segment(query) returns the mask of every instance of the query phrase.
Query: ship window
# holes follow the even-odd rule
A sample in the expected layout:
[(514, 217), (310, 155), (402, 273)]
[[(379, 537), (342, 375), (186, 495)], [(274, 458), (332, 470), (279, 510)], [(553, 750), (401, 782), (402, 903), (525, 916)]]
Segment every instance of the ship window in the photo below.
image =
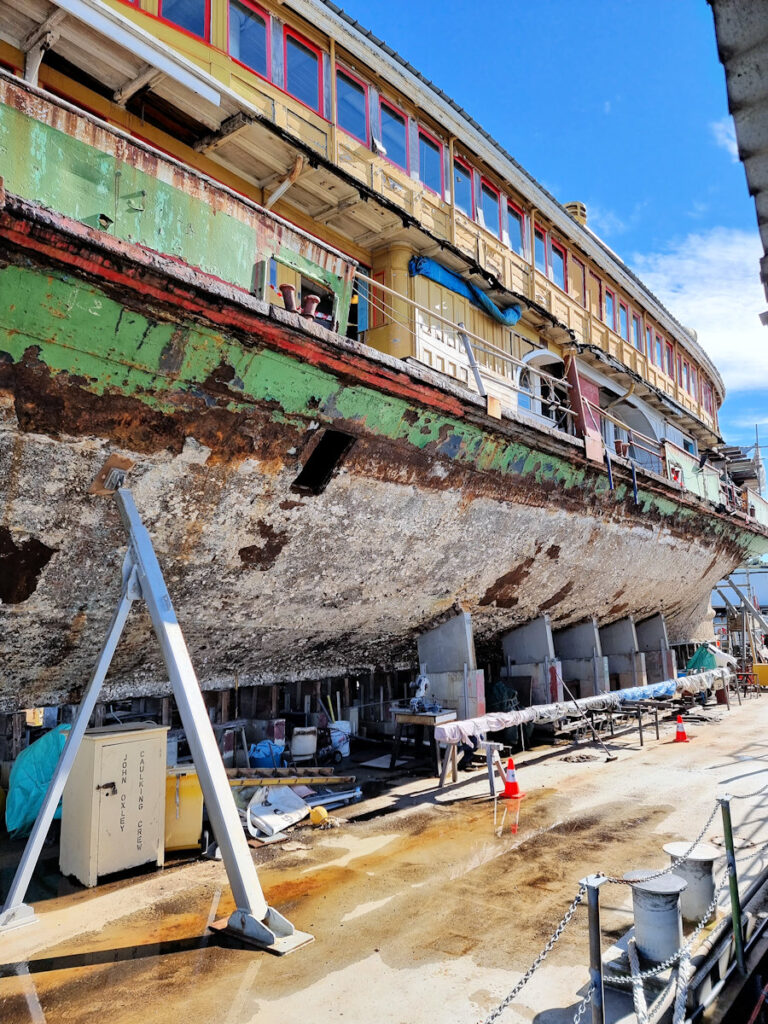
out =
[(714, 395), (712, 387), (708, 382), (704, 381), (702, 384), (702, 403), (707, 414), (711, 417), (714, 415)]
[(395, 108), (382, 100), (380, 106), (381, 137), (388, 159), (404, 170), (408, 170), (408, 152), (407, 125), (405, 116)]
[(465, 164), (456, 158), (453, 168), (453, 178), (454, 182), (453, 199), (455, 207), (470, 218), (474, 218), (474, 191), (472, 170)]
[(231, 56), (265, 78), (269, 77), (269, 41), (267, 16), (247, 3), (239, 0), (229, 0), (229, 52)]
[(314, 321), (321, 324), (330, 330), (335, 330), (334, 313), (335, 295), (330, 289), (314, 281), (302, 276), (300, 282), (299, 304), (303, 307), (304, 303), (308, 296), (316, 296), (320, 299), (313, 316)]
[(336, 78), (337, 96), (337, 118), (338, 124), (341, 128), (367, 145), (369, 140), (367, 100), (367, 87), (360, 81), (347, 72), (338, 69)]
[(481, 188), (481, 194), (483, 221), (485, 228), (492, 233), (498, 238), (500, 238), (500, 223), (499, 192), (486, 182), (483, 182)]
[(317, 48), (285, 29), (285, 88), (288, 93), (317, 112), (321, 113), (322, 75), (321, 54)]
[(566, 252), (564, 248), (557, 243), (553, 241), (551, 245), (551, 255), (552, 279), (557, 286), (565, 291), (566, 289)]
[(632, 314), (632, 343), (638, 351), (642, 351), (643, 347), (642, 338), (642, 331), (641, 318), (636, 314)]
[(428, 188), (442, 197), (443, 193), (443, 155), (442, 146), (422, 129), (419, 129), (419, 179)]
[(160, 17), (196, 36), (207, 39), (208, 23), (207, 12), (207, 0), (161, 0), (159, 13)]
[(573, 296), (582, 306), (586, 307), (586, 289), (585, 266), (576, 258), (571, 256), (568, 265), (569, 291)]
[(669, 343), (665, 343), (666, 368), (666, 372), (669, 377), (674, 380), (674, 355), (673, 346)]
[(615, 297), (613, 293), (606, 288), (605, 297), (605, 322), (611, 330), (615, 330), (616, 325), (615, 318)]
[(536, 227), (534, 233), (535, 265), (538, 270), (545, 274), (547, 273), (546, 244), (546, 235), (542, 228)]
[(301, 471), (292, 484), (291, 490), (307, 494), (318, 495), (324, 491), (333, 475), (338, 469), (355, 440), (354, 436), (332, 429), (326, 429), (306, 461)]
[(508, 224), (509, 244), (511, 249), (520, 255), (524, 255), (524, 216), (521, 210), (509, 203), (508, 208)]
[(620, 302), (619, 305), (619, 331), (621, 338), (627, 341), (629, 340), (629, 332), (628, 311), (627, 306)]

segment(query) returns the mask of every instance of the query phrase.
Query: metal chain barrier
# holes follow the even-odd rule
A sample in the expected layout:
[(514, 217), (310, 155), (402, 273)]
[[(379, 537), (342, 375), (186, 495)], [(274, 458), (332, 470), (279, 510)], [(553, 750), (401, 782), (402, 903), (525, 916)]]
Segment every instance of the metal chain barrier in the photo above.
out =
[[(586, 893), (586, 886), (581, 885), (577, 894), (548, 942), (520, 980), (512, 990), (492, 1013), (485, 1018), (482, 1024), (491, 1024), (498, 1019), (506, 1008), (525, 986), (552, 949), (573, 917), (577, 908), (582, 901)], [(577, 1012), (578, 1016), (574, 1020), (579, 1020), (582, 1012), (581, 1006)], [(591, 1000), (592, 989), (590, 989), (589, 998)]]
[(685, 955), (689, 954), (694, 943), (716, 909), (720, 896), (728, 884), (731, 872), (729, 866), (726, 870), (722, 879), (716, 888), (713, 898), (703, 916), (684, 945), (668, 958), (653, 967), (636, 975), (622, 975), (611, 972), (609, 976), (611, 983), (629, 986), (636, 984), (637, 980), (643, 981), (659, 975), (673, 966)]
[(586, 994), (579, 1004), (575, 1012), (573, 1019), (573, 1024), (580, 1024), (582, 1017), (590, 1003), (595, 989), (594, 984), (591, 984)]
[(697, 837), (680, 857), (673, 859), (669, 866), (656, 872), (640, 878), (635, 878), (630, 880), (612, 876), (606, 876), (606, 880), (610, 883), (631, 886), (648, 882), (672, 872), (689, 858), (693, 850), (703, 838), (713, 822), (720, 808), (720, 803), (716, 803), (714, 809)]
[(751, 799), (764, 794), (768, 793), (768, 784), (759, 789), (750, 793), (742, 794), (729, 794), (731, 799), (736, 800)]

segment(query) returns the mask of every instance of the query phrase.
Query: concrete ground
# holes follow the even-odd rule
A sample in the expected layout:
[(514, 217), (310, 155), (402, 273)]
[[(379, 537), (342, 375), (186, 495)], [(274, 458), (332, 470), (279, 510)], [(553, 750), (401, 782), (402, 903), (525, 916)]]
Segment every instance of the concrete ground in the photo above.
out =
[[(710, 722), (689, 726), (690, 744), (673, 744), (674, 724), (664, 723), (660, 742), (650, 737), (640, 750), (636, 731), (610, 741), (618, 761), (607, 763), (599, 748), (543, 748), (523, 753), (517, 761), (519, 780), (528, 797), (521, 804), (518, 834), (509, 831), (510, 815), (497, 837), (486, 774), (475, 772), (438, 792), (434, 779), (403, 778), (392, 791), (348, 810), (351, 819), (329, 832), (297, 827), (288, 842), (253, 851), (267, 898), (299, 928), (315, 935), (314, 943), (283, 959), (235, 947), (206, 929), (208, 923), (232, 910), (225, 872), (220, 863), (197, 861), (101, 886), (52, 896), (37, 904), (40, 922), (0, 938), (0, 1020), (4, 1024), (108, 1021), (112, 1024), (243, 1024), (274, 1019), (282, 1024), (480, 1022), (503, 999), (545, 944), (586, 874), (665, 866), (664, 842), (696, 838), (721, 792), (746, 793), (768, 784), (768, 700), (753, 698), (731, 711), (713, 705), (707, 712)], [(587, 984), (588, 943), (585, 908), (580, 907), (553, 952), (500, 1021), (569, 1022)], [(733, 803), (735, 833), (748, 841), (738, 857), (744, 883), (766, 863), (758, 846), (768, 841), (767, 796)], [(630, 895), (626, 887), (604, 886), (602, 892), (604, 949), (631, 925)], [(711, 841), (723, 836), (719, 815), (706, 834)]]

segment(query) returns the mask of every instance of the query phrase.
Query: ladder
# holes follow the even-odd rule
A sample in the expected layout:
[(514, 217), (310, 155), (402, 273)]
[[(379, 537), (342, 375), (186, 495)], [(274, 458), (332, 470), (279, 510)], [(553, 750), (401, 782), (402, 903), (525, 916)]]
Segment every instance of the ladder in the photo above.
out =
[(160, 647), (198, 776), (211, 825), (222, 856), (236, 907), (225, 929), (251, 944), (277, 954), (286, 954), (314, 940), (311, 935), (297, 930), (287, 919), (266, 903), (208, 715), (200, 687), (148, 531), (142, 522), (129, 488), (117, 487), (115, 498), (129, 544), (123, 564), (121, 593), (97, 661), (0, 914), (0, 933), (38, 920), (32, 907), (23, 902), (36, 864), (84, 734), (134, 601), (145, 601)]

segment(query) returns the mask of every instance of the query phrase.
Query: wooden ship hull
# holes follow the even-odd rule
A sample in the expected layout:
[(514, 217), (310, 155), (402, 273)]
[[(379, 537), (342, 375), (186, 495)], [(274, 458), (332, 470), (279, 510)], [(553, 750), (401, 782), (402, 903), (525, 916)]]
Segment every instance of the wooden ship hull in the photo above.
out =
[[(0, 229), (0, 711), (73, 702), (87, 680), (118, 596), (125, 541), (113, 502), (89, 492), (110, 457), (134, 464), (128, 482), (153, 539), (202, 685), (207, 690), (307, 680), (398, 664), (416, 666), (416, 637), (460, 611), (470, 612), (479, 658), (498, 662), (502, 635), (545, 614), (557, 630), (593, 616), (599, 625), (664, 614), (672, 642), (711, 637), (709, 598), (713, 585), (748, 557), (768, 551), (768, 506), (755, 497), (725, 502), (717, 475), (674, 446), (659, 445), (658, 471), (635, 463), (620, 444), (607, 462), (579, 384), (590, 346), (574, 344), (566, 355), (572, 425), (567, 431), (521, 403), (498, 400), (414, 358), (401, 359), (346, 335), (357, 262), (221, 184), (62, 100), (0, 71), (0, 137), (4, 154)], [(147, 618), (134, 612), (106, 683), (105, 698), (167, 694), (168, 686)], [(312, 282), (330, 298), (327, 326), (284, 306), (272, 279), (276, 265)], [(560, 337), (568, 331), (531, 298), (525, 309)]]

